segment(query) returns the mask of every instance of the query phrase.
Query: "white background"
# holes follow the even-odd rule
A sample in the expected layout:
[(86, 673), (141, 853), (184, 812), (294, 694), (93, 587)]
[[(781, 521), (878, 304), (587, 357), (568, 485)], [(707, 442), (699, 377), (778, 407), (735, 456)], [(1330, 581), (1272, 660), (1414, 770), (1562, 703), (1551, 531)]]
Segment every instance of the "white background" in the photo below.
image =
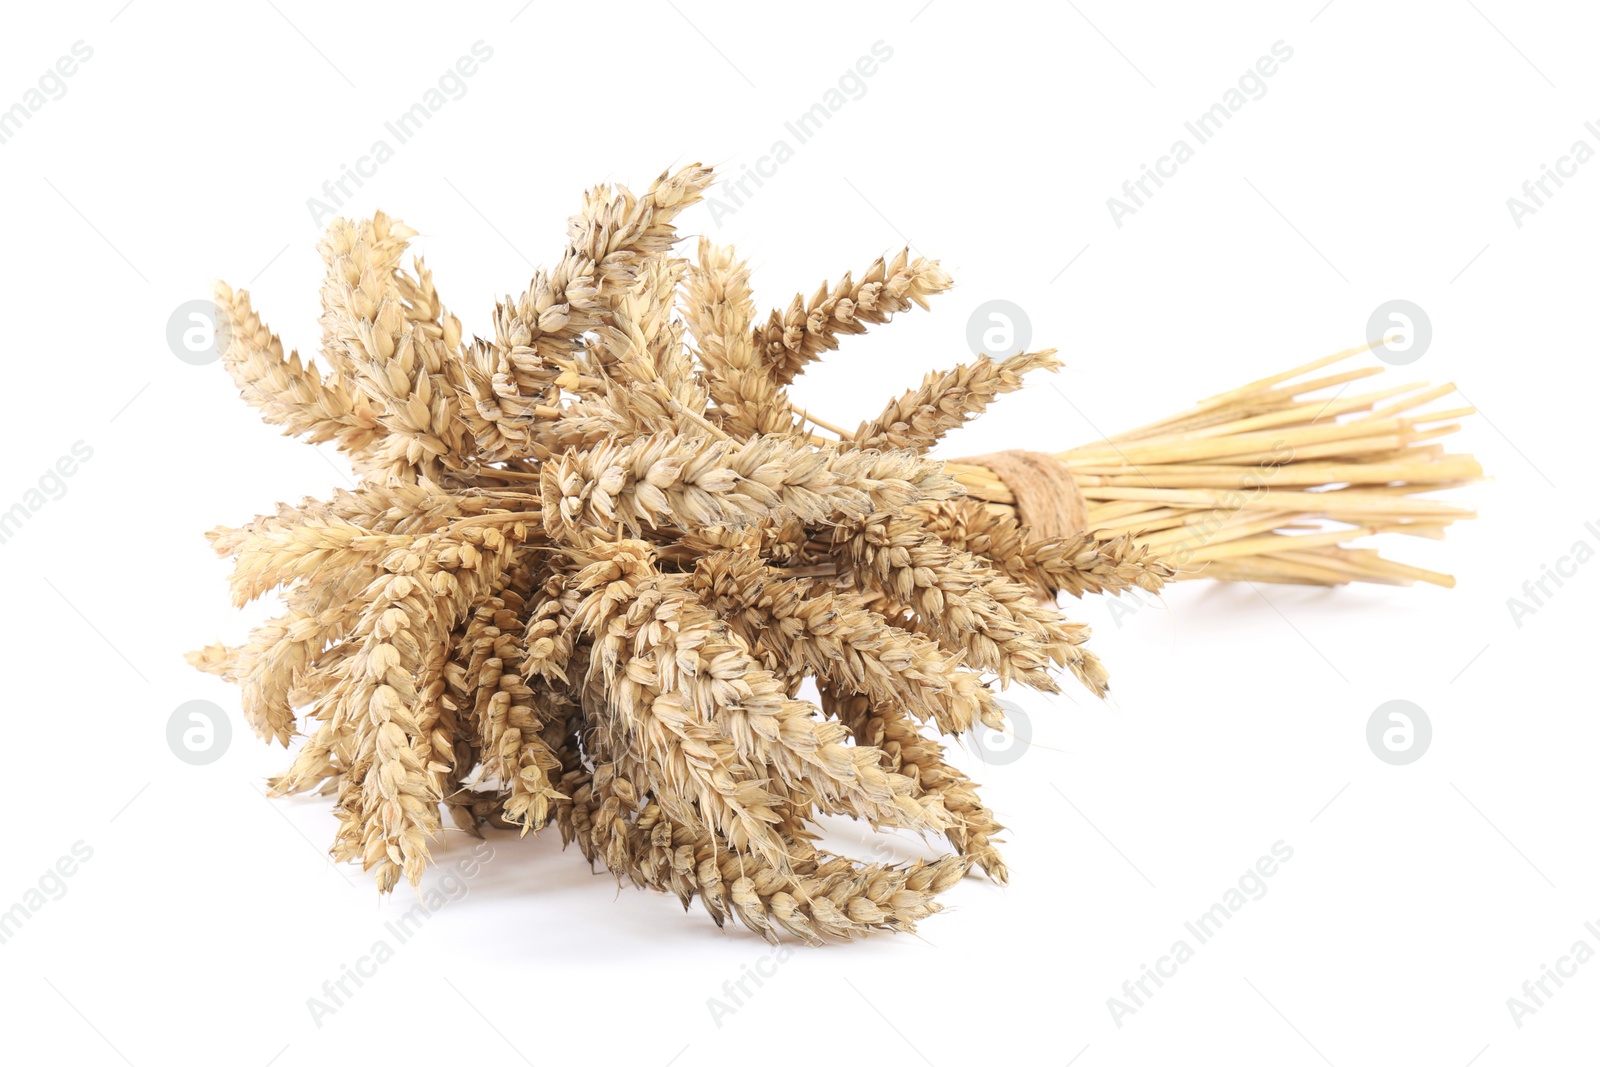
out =
[[(0, 108), (12, 105), (80, 39), (94, 54), (0, 151), (7, 392), (2, 511), (80, 440), (94, 455), (0, 552), (5, 611), (7, 810), (0, 910), (19, 902), (78, 840), (94, 853), (0, 950), (0, 1018), (16, 1062), (289, 1065), (355, 1061), (597, 1063), (1023, 1063), (1498, 1064), (1592, 1062), (1600, 962), (1587, 964), (1518, 1028), (1505, 1002), (1600, 923), (1592, 564), (1517, 627), (1506, 601), (1581, 540), (1600, 546), (1592, 459), (1598, 163), (1585, 166), (1519, 228), (1505, 203), (1600, 119), (1594, 16), (1580, 5), (1467, 2), (932, 4), (531, 3), (348, 5), (107, 1), (9, 8), (0, 40)], [(1426, 308), (1435, 336), (1422, 360), (1387, 377), (1456, 382), (1481, 412), (1459, 436), (1494, 479), (1457, 495), (1482, 509), (1441, 543), (1400, 540), (1395, 555), (1459, 575), (1459, 588), (1316, 590), (1189, 583), (1128, 618), (1073, 602), (1113, 673), (1114, 700), (1023, 695), (1035, 746), (1004, 767), (958, 752), (1009, 827), (1010, 888), (970, 878), (920, 933), (785, 954), (657, 894), (616, 886), (549, 831), (536, 840), (493, 836), (494, 859), (320, 1027), (306, 1005), (412, 904), (408, 888), (382, 901), (364, 876), (325, 859), (335, 823), (325, 800), (264, 801), (262, 781), (288, 762), (235, 719), (232, 746), (217, 763), (193, 768), (167, 750), (167, 717), (192, 698), (238, 710), (234, 690), (185, 666), (182, 651), (243, 634), (267, 609), (235, 613), (201, 532), (343, 483), (337, 463), (259, 423), (218, 366), (188, 366), (166, 347), (167, 316), (221, 277), (245, 287), (287, 344), (316, 349), (319, 232), (306, 205), (480, 39), (494, 56), (344, 207), (403, 217), (467, 329), (487, 333), (491, 303), (557, 257), (583, 188), (607, 180), (641, 187), (665, 167), (702, 159), (737, 177), (880, 40), (893, 57), (731, 217), (693, 209), (682, 228), (740, 246), (768, 305), (910, 243), (954, 272), (956, 291), (846, 346), (802, 381), (800, 401), (852, 425), (931, 369), (964, 360), (967, 316), (988, 298), (1014, 301), (1068, 364), (949, 441), (948, 456), (1007, 446), (1061, 449), (1159, 416), (1227, 387), (1361, 342), (1374, 307), (1400, 297)], [(1294, 53), (1229, 125), (1119, 229), (1105, 203), (1280, 40)], [(1227, 927), (1119, 1028), (1106, 1003), (1281, 839), (1294, 855)], [(1405, 768), (1376, 760), (1363, 735), (1374, 707), (1403, 697), (1428, 711), (1433, 747)], [(775, 973), (731, 1015), (715, 1019), (707, 1001), (756, 965)], [(467, 855), (471, 841), (451, 833), (439, 862)]]

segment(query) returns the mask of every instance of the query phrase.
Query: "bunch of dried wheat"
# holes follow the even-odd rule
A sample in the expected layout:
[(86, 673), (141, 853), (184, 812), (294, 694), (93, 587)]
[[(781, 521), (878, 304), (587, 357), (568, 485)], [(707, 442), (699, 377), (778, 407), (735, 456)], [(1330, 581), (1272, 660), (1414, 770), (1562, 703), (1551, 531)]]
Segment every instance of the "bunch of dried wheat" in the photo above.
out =
[[(493, 338), (465, 338), (422, 263), (400, 265), (411, 230), (385, 216), (333, 223), (323, 241), (323, 372), (284, 349), (241, 292), (216, 288), (224, 362), (246, 400), (288, 433), (341, 448), (362, 484), (209, 535), (218, 553), (236, 560), (232, 586), (238, 604), (280, 589), (288, 609), (236, 647), (214, 645), (189, 656), (194, 665), (240, 685), (242, 710), (258, 734), (286, 745), (302, 727), (307, 736), (273, 791), (334, 793), (339, 824), (333, 854), (372, 870), (381, 889), (421, 878), (444, 807), (459, 828), (559, 826), (563, 839), (637, 884), (700, 900), (720, 925), (730, 915), (768, 937), (847, 938), (873, 928), (910, 929), (973, 864), (1003, 882), (995, 818), (923, 725), (947, 735), (1005, 724), (993, 690), (1014, 681), (1053, 692), (1059, 666), (1102, 695), (1107, 674), (1084, 644), (1088, 632), (1041, 601), (1056, 594), (1157, 589), (1176, 572), (1135, 537), (1138, 521), (1106, 538), (1042, 512), (1022, 519), (979, 498), (1005, 502), (1005, 482), (970, 496), (928, 449), (1032, 370), (1057, 365), (1049, 352), (985, 358), (928, 379), (853, 434), (824, 437), (786, 395), (792, 380), (828, 349), (951, 285), (937, 263), (901, 254), (758, 321), (745, 264), (702, 239), (696, 264), (674, 257), (674, 219), (712, 180), (698, 164), (658, 178), (643, 196), (596, 187), (572, 222), (563, 258), (495, 312)], [(815, 819), (826, 812), (947, 837), (956, 853), (935, 862), (888, 867), (830, 855), (816, 847)], [(1005, 456), (1032, 498), (1082, 510), (1069, 477), (1031, 474)], [(815, 678), (819, 705), (798, 697), (804, 679)]]

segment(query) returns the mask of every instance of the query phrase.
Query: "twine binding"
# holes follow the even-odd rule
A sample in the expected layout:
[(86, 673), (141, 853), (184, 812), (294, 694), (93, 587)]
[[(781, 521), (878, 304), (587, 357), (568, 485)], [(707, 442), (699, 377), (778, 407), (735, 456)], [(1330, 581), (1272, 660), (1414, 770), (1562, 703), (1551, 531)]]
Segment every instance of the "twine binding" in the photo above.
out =
[(1084, 532), (1088, 523), (1086, 502), (1067, 466), (1051, 454), (1014, 449), (954, 460), (950, 462), (986, 467), (1009, 489), (1014, 499), (1020, 524), (1039, 540), (1073, 537)]

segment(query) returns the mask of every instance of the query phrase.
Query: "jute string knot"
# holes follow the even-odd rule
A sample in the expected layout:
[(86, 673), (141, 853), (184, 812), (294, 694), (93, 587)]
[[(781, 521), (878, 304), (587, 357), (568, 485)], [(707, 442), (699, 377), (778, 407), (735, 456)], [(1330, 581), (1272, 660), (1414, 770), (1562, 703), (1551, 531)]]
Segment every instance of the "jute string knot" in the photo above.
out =
[(963, 458), (952, 462), (985, 467), (994, 473), (1013, 495), (1020, 525), (1028, 529), (1038, 539), (1069, 538), (1084, 532), (1088, 525), (1087, 505), (1067, 466), (1053, 455), (1017, 449)]

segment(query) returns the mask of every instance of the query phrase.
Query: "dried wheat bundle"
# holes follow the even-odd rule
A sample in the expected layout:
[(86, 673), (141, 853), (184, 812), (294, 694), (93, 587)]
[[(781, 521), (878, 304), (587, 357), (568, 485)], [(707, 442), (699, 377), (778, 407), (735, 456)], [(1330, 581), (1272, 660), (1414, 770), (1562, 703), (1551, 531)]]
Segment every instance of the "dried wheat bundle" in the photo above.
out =
[[(1151, 548), (1150, 523), (1113, 522), (1091, 463), (1030, 467), (1027, 455), (1003, 454), (988, 468), (957, 468), (970, 492), (928, 450), (1033, 370), (1057, 366), (1049, 351), (980, 359), (928, 379), (853, 434), (828, 435), (787, 397), (793, 379), (846, 336), (885, 322), (952, 284), (938, 263), (900, 253), (758, 319), (746, 264), (702, 239), (695, 263), (676, 257), (674, 220), (712, 181), (697, 164), (658, 178), (643, 195), (599, 186), (587, 195), (559, 261), (495, 308), (491, 338), (466, 337), (420, 259), (401, 265), (412, 230), (385, 215), (332, 223), (323, 240), (322, 369), (285, 350), (241, 291), (215, 290), (224, 363), (246, 400), (286, 433), (339, 447), (361, 483), (209, 534), (217, 553), (233, 559), (236, 604), (278, 591), (286, 609), (235, 647), (214, 645), (190, 655), (192, 664), (240, 685), (243, 714), (261, 737), (299, 747), (272, 791), (331, 793), (339, 822), (332, 853), (372, 871), (381, 890), (421, 878), (445, 811), (459, 829), (558, 827), (563, 838), (622, 878), (702, 903), (719, 925), (730, 916), (767, 937), (850, 938), (872, 929), (910, 930), (973, 865), (1004, 882), (997, 822), (937, 738), (1005, 724), (995, 691), (1015, 682), (1054, 692), (1062, 667), (1098, 695), (1108, 682), (1082, 627), (1058, 614), (1055, 594), (1158, 589), (1177, 572)], [(826, 813), (947, 838), (953, 855), (906, 865), (867, 864), (821, 850), (815, 824)], [(1007, 507), (1027, 499), (1064, 501), (1063, 515)], [(1210, 426), (1208, 409), (1174, 429)], [(799, 696), (806, 678), (816, 682), (816, 704)]]

